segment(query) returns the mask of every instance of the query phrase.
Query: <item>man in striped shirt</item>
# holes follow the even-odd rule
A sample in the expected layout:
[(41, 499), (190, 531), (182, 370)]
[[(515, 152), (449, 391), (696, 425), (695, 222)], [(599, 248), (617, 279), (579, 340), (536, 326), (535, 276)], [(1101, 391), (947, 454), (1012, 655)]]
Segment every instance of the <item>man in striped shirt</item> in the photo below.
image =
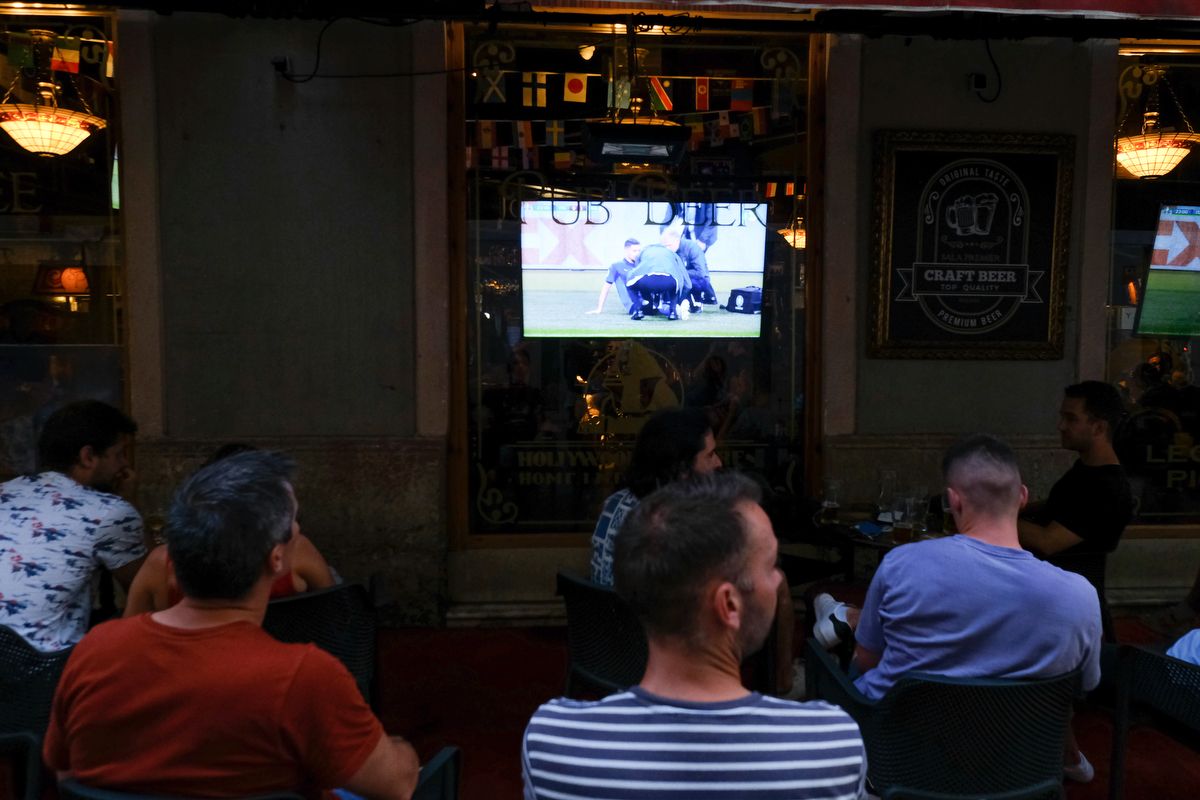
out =
[(641, 684), (596, 702), (555, 699), (536, 710), (525, 733), (522, 756), (526, 800), (652, 800), (712, 800), (716, 798), (863, 798), (866, 771), (865, 750), (856, 722), (838, 708), (821, 702), (795, 703), (747, 691), (741, 683), (740, 662), (762, 645), (771, 627), (781, 575), (776, 567), (777, 544), (769, 519), (760, 507), (758, 486), (744, 476), (728, 472), (670, 484), (648, 495), (629, 516), (616, 543), (614, 566), (615, 589), (642, 620), (649, 640), (649, 660)]

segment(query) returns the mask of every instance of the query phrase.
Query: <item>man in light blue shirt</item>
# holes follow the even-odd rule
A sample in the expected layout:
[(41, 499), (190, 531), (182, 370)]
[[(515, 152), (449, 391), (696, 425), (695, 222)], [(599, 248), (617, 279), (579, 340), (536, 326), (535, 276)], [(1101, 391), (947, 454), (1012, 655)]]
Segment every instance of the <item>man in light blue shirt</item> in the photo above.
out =
[[(854, 682), (867, 697), (881, 698), (904, 672), (919, 671), (962, 677), (1025, 678), (1050, 677), (1081, 668), (1083, 689), (1098, 685), (1101, 620), (1097, 592), (1084, 578), (1040, 560), (1019, 546), (1017, 516), (1027, 497), (1013, 450), (1005, 443), (991, 436), (975, 435), (953, 446), (942, 461), (947, 497), (960, 535), (905, 545), (889, 553), (874, 576), (857, 624), (855, 662), (862, 673)], [(1067, 756), (1065, 774), (1075, 779), (1091, 779), (1090, 766), (1074, 746)]]

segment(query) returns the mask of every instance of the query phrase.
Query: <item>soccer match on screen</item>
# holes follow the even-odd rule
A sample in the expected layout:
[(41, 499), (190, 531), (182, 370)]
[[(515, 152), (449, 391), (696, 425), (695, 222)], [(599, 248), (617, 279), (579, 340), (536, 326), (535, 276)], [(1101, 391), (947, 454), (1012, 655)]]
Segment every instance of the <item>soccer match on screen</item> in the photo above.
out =
[(538, 201), (522, 202), (521, 255), (524, 332), (525, 337), (758, 337), (760, 329), (767, 204), (737, 203), (679, 203), (636, 201)]

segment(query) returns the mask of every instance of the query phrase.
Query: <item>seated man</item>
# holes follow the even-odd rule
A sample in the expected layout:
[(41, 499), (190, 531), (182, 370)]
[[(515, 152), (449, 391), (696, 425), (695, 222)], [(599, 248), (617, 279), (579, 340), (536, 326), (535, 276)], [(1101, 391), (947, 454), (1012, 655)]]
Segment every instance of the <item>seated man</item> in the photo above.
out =
[[(128, 617), (143, 613), (162, 610), (178, 602), (182, 596), (169, 561), (166, 545), (159, 545), (150, 552), (129, 589), (123, 616)], [(291, 547), (291, 569), (271, 586), (270, 599), (331, 587), (337, 582), (328, 564), (313, 543), (298, 529)], [(205, 467), (223, 458), (257, 449), (250, 444), (230, 443), (220, 447), (201, 467)]]
[(594, 703), (555, 699), (535, 711), (524, 736), (522, 763), (526, 800), (588, 796), (625, 798), (786, 796), (790, 798), (864, 798), (865, 750), (856, 722), (838, 708), (821, 702), (797, 703), (748, 692), (741, 683), (740, 662), (762, 645), (771, 626), (782, 576), (776, 567), (777, 545), (770, 521), (759, 505), (759, 488), (747, 478), (731, 472), (672, 483), (646, 496), (627, 518), (615, 545), (615, 588), (642, 621), (649, 641), (649, 659), (641, 684)]
[[(874, 575), (860, 614), (843, 615), (843, 609), (824, 609), (856, 626), (855, 664), (862, 673), (854, 683), (869, 698), (881, 698), (904, 672), (921, 671), (957, 677), (1032, 678), (1056, 676), (1082, 667), (1082, 687), (1088, 691), (1098, 685), (1101, 624), (1097, 593), (1084, 578), (1039, 560), (1019, 545), (1016, 518), (1028, 495), (1021, 481), (1015, 453), (1006, 443), (988, 435), (974, 435), (952, 446), (942, 460), (946, 494), (960, 535), (899, 546), (887, 554)], [(1066, 776), (1089, 781), (1092, 769), (1071, 741), (1065, 754)]]
[[(1130, 484), (1113, 448), (1113, 433), (1125, 412), (1117, 389), (1101, 381), (1086, 381), (1065, 388), (1058, 425), (1062, 446), (1079, 454), (1078, 460), (1054, 485), (1045, 503), (1028, 510), (1019, 523), (1020, 542), (1024, 547), (1063, 569), (1082, 574), (1091, 581), (1103, 600), (1105, 555), (1116, 549), (1124, 529), (1132, 518), (1134, 506)], [(1104, 606), (1105, 640), (1116, 641)]]
[(50, 767), (89, 786), (143, 794), (191, 796), (247, 796), (294, 790), (308, 796), (337, 786), (370, 798), (410, 798), (420, 768), (411, 746), (388, 737), (363, 700), (350, 673), (336, 658), (313, 645), (281, 644), (261, 629), (272, 582), (290, 570), (291, 551), (297, 530), (290, 460), (277, 453), (257, 451), (230, 456), (199, 470), (180, 486), (168, 515), (167, 546), (184, 599), (166, 610), (110, 622), (95, 628), (74, 648), (56, 693), (42, 755)]
[(609, 269), (599, 295), (596, 307), (586, 312), (588, 314), (597, 314), (602, 313), (607, 296), (614, 285), (619, 300), (626, 314), (634, 312), (633, 304), (626, 283), (628, 273), (635, 266), (641, 252), (641, 243), (635, 238), (630, 238), (625, 240), (622, 260), (613, 263)]
[(126, 453), (137, 426), (124, 413), (102, 402), (90, 400), (65, 405), (48, 418), (39, 438), (39, 459), (43, 472), (0, 483), (0, 558), (6, 565), (0, 572), (0, 622), (21, 635), (34, 647), (45, 652), (67, 649), (83, 637), (90, 617), (92, 577), (103, 566), (127, 591), (146, 555), (142, 521), (137, 511), (126, 501), (112, 492), (133, 480)]

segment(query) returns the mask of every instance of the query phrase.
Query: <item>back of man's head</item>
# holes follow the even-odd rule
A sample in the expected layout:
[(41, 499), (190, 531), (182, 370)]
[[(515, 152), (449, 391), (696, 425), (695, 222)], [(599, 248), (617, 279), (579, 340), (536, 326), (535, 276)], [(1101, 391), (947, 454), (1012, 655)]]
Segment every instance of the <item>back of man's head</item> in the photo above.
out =
[(945, 484), (961, 494), (965, 506), (980, 515), (988, 517), (1016, 517), (1021, 505), (1021, 479), (1016, 454), (1008, 444), (996, 437), (985, 434), (976, 434), (961, 439), (949, 448), (943, 459), (942, 467)]
[(289, 483), (294, 464), (289, 457), (273, 451), (248, 451), (229, 456), (201, 468), (184, 482), (176, 492), (168, 517), (166, 530), (167, 546), (179, 586), (186, 596), (201, 599), (239, 599), (246, 596), (259, 578), (272, 548), (289, 540), (295, 506)]
[(746, 523), (738, 507), (745, 503), (758, 503), (762, 494), (757, 484), (741, 474), (730, 472), (698, 476), (666, 485), (644, 498), (625, 521), (614, 545), (614, 588), (638, 616), (651, 636), (670, 636), (690, 639), (699, 633), (699, 617), (704, 587), (715, 577), (742, 585), (748, 552)]
[(77, 463), (82, 449), (90, 445), (98, 456), (117, 443), (121, 435), (131, 435), (137, 432), (137, 426), (132, 420), (117, 408), (97, 400), (82, 400), (67, 405), (53, 413), (46, 421), (38, 441), (40, 467), (44, 469), (65, 472)]
[(1089, 380), (1068, 386), (1064, 391), (1064, 397), (1083, 400), (1085, 411), (1090, 417), (1107, 422), (1107, 437), (1110, 441), (1126, 412), (1119, 393), (1115, 387), (1102, 381)]

